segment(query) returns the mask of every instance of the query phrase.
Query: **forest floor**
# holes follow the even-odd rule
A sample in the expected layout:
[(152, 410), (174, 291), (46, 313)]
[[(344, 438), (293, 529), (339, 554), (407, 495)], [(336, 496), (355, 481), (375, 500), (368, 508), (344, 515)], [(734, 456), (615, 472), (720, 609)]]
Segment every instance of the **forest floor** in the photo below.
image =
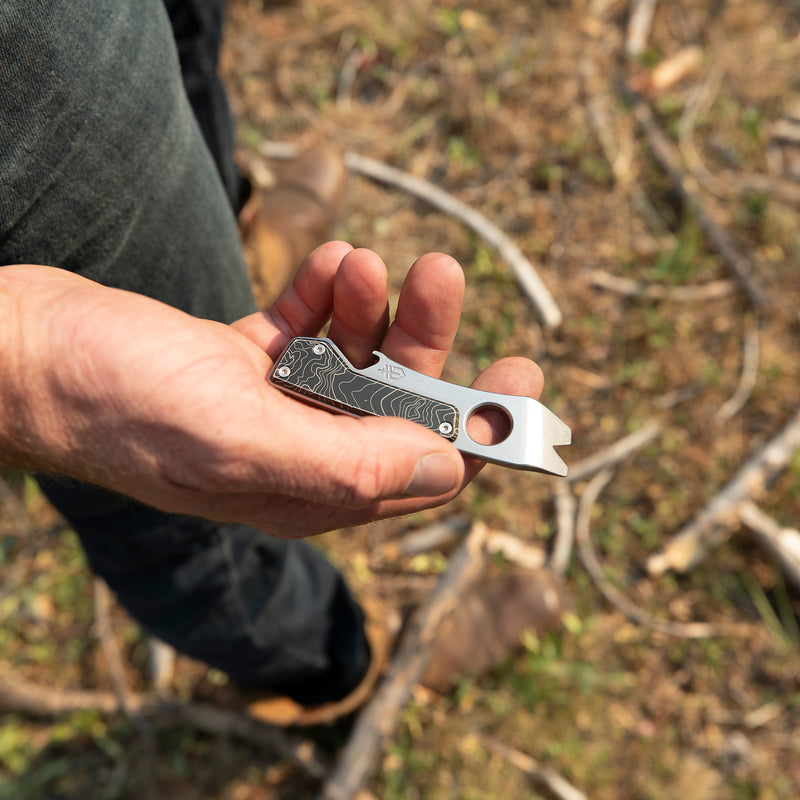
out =
[[(571, 466), (652, 425), (653, 437), (613, 465), (597, 501), (588, 508), (590, 540), (605, 579), (592, 578), (575, 548), (563, 579), (569, 613), (559, 631), (527, 639), (518, 654), (488, 676), (464, 679), (449, 696), (417, 690), (400, 717), (367, 788), (384, 800), (554, 797), (553, 790), (488, 745), (496, 740), (535, 759), (592, 800), (774, 800), (800, 797), (800, 597), (787, 572), (740, 517), (736, 503), (725, 509), (716, 546), (693, 545), (694, 567), (658, 572), (652, 561), (731, 481), (798, 414), (800, 395), (800, 5), (770, 0), (658, 3), (639, 49), (631, 30), (631, 8), (646, 5), (615, 0), (442, 2), (379, 0), (306, 0), (284, 5), (231, 0), (222, 59), (246, 163), (264, 177), (281, 164), (267, 157), (269, 141), (304, 146), (321, 141), (421, 176), (481, 213), (509, 236), (540, 273), (564, 319), (547, 327), (505, 260), (455, 216), (435, 209), (423, 198), (353, 173), (338, 236), (383, 255), (395, 292), (416, 256), (433, 249), (455, 255), (466, 272), (467, 293), (461, 327), (444, 377), (461, 384), (499, 356), (524, 355), (540, 363), (547, 381), (542, 401), (572, 427), (573, 445), (561, 452)], [(0, 727), (0, 798), (162, 798), (257, 800), (315, 797), (321, 783), (255, 743), (150, 719), (147, 735), (134, 719), (87, 709), (56, 718), (4, 713)], [(8, 474), (9, 492), (0, 512), (0, 664), (3, 672), (58, 689), (111, 689), (108, 665), (96, 633), (93, 583), (74, 535), (49, 509), (30, 480)], [(325, 535), (318, 542), (358, 588), (370, 583), (401, 596), (429, 589), (448, 563), (449, 548), (385, 565), (373, 556), (380, 546), (436, 521), (465, 518), (548, 550), (562, 533), (556, 521), (558, 479), (491, 466), (449, 506), (413, 517)], [(797, 527), (800, 519), (800, 452), (790, 450), (766, 486), (747, 481), (745, 494), (781, 526)], [(120, 609), (111, 614), (131, 690), (147, 691), (146, 639)], [(197, 683), (224, 680), (180, 658), (174, 690), (178, 698), (190, 697)], [(311, 732), (317, 746), (334, 760), (349, 731), (342, 725)], [(563, 485), (580, 500), (592, 474)], [(709, 624), (712, 635), (689, 637), (694, 622)], [(616, 588), (628, 605), (608, 603), (608, 585)], [(659, 142), (676, 158), (668, 169)]]

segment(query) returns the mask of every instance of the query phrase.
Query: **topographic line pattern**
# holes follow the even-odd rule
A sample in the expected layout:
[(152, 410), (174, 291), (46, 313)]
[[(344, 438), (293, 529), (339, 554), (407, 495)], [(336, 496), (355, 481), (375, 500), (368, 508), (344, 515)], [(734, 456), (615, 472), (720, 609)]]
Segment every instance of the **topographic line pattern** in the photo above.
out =
[[(404, 418), (422, 425), (452, 441), (458, 436), (458, 412), (453, 406), (373, 379), (357, 372), (332, 349), (320, 340), (299, 339), (291, 342), (276, 364), (271, 377), (274, 384), (322, 405), (355, 415), (390, 416)], [(283, 366), (291, 370), (285, 378), (277, 374)], [(444, 422), (453, 427), (446, 433), (442, 433), (440, 427)], [(316, 346), (325, 348), (319, 355), (312, 350)]]

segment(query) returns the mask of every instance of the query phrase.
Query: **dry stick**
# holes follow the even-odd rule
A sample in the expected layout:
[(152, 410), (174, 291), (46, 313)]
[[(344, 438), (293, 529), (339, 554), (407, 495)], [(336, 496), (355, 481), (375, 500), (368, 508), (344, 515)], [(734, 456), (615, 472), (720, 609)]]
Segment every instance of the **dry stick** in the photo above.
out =
[(558, 576), (563, 576), (569, 567), (574, 543), (576, 502), (566, 480), (560, 480), (554, 484), (554, 497), (556, 513), (556, 534), (553, 548), (548, 565), (549, 569)]
[(175, 649), (170, 645), (153, 636), (149, 636), (147, 640), (148, 658), (148, 669), (152, 685), (159, 694), (168, 693), (173, 681), (177, 656)]
[(532, 264), (508, 236), (482, 214), (430, 182), (380, 162), (348, 151), (345, 155), (345, 162), (350, 169), (374, 180), (396, 187), (424, 200), (442, 212), (454, 217), (466, 225), (485, 241), (495, 248), (508, 263), (522, 289), (537, 309), (546, 327), (553, 328), (560, 326), (563, 316), (555, 301)]
[(488, 554), (500, 554), (508, 561), (522, 568), (532, 570), (541, 569), (547, 561), (545, 550), (540, 546), (528, 543), (513, 534), (503, 531), (489, 531), (486, 537), (485, 547)]
[[(24, 549), (34, 548), (33, 538), (35, 527), (25, 506), (4, 479), (0, 476), (0, 508), (5, 507), (10, 513), (19, 536), (24, 542)], [(25, 580), (31, 568), (32, 558), (23, 557), (18, 559), (8, 568), (4, 569), (4, 579), (0, 587), (0, 600), (15, 593)], [(0, 618), (0, 625), (4, 622), (4, 618)]]
[(689, 524), (679, 531), (663, 549), (648, 559), (647, 568), (650, 575), (659, 575), (670, 569), (686, 572), (701, 562), (709, 552), (726, 541), (738, 524), (740, 505), (747, 500), (759, 501), (779, 472), (786, 467), (800, 444), (800, 411), (796, 413), (780, 432), (761, 449), (750, 457), (730, 481)]
[(785, 574), (795, 587), (800, 588), (800, 531), (792, 528), (784, 528), (750, 501), (746, 501), (739, 506), (739, 514), (741, 521), (755, 533), (760, 541), (779, 563)]
[(592, 511), (600, 494), (613, 475), (613, 470), (606, 469), (596, 475), (587, 486), (580, 498), (576, 524), (576, 539), (581, 559), (589, 575), (606, 600), (619, 611), (634, 621), (657, 632), (681, 638), (708, 638), (713, 636), (736, 635), (742, 633), (738, 626), (721, 626), (704, 623), (682, 623), (664, 620), (654, 617), (633, 603), (607, 579), (592, 547), (590, 532)]
[(744, 173), (728, 170), (722, 171), (716, 175), (708, 169), (701, 158), (694, 141), (694, 130), (697, 117), (712, 106), (722, 82), (723, 72), (721, 68), (714, 66), (705, 82), (692, 93), (682, 115), (679, 127), (679, 140), (680, 152), (690, 172), (704, 188), (719, 197), (744, 196), (755, 194), (766, 194), (782, 202), (792, 205), (800, 205), (800, 186), (796, 182), (775, 176), (755, 173)]
[(693, 89), (690, 94), (680, 120), (678, 131), (679, 151), (689, 171), (702, 186), (715, 195), (722, 198), (730, 196), (731, 190), (705, 166), (695, 144), (694, 133), (698, 116), (711, 108), (722, 84), (724, 73), (720, 67), (715, 65), (704, 82)]
[(634, 0), (633, 7), (630, 14), (626, 44), (626, 53), (631, 57), (639, 57), (646, 48), (657, 0)]
[(662, 428), (661, 423), (656, 420), (651, 420), (635, 432), (624, 437), (610, 446), (586, 458), (571, 466), (568, 476), (564, 479), (569, 485), (585, 480), (599, 471), (617, 464), (626, 459), (632, 454), (656, 439), (661, 434)]
[(744, 339), (742, 366), (739, 383), (733, 396), (726, 401), (719, 409), (715, 415), (718, 420), (725, 421), (737, 414), (746, 403), (756, 385), (759, 361), (759, 341), (758, 326), (752, 316), (748, 315)]
[(487, 749), (509, 762), (543, 785), (560, 800), (587, 800), (586, 795), (571, 784), (557, 772), (551, 768), (542, 765), (529, 755), (517, 749), (489, 737), (484, 737), (483, 741)]
[(601, 270), (591, 270), (586, 273), (586, 281), (592, 285), (629, 297), (639, 297), (647, 299), (675, 301), (680, 302), (703, 301), (718, 299), (730, 295), (734, 290), (734, 286), (730, 280), (716, 280), (693, 286), (669, 286), (634, 280), (614, 275)]
[(149, 783), (153, 781), (155, 760), (157, 755), (156, 739), (152, 729), (140, 712), (131, 709), (122, 658), (112, 629), (111, 618), (112, 599), (108, 585), (100, 578), (95, 578), (93, 584), (93, 593), (95, 616), (95, 632), (100, 642), (111, 681), (112, 687), (122, 713), (129, 719), (140, 735), (145, 758), (144, 771)]
[(469, 520), (463, 517), (453, 517), (445, 520), (436, 522), (411, 531), (402, 537), (382, 544), (372, 550), (372, 560), (377, 564), (409, 557), (451, 545), (466, 534), (471, 526)]
[(128, 692), (121, 655), (114, 638), (110, 620), (111, 602), (110, 592), (106, 583), (100, 578), (95, 578), (93, 585), (93, 596), (95, 616), (95, 633), (100, 642), (114, 693), (117, 698), (120, 709), (127, 717), (133, 717), (133, 712), (129, 709)]
[(687, 204), (693, 208), (699, 224), (714, 249), (745, 292), (756, 310), (767, 306), (766, 294), (753, 277), (753, 266), (747, 255), (743, 254), (730, 235), (714, 221), (701, 199), (697, 180), (683, 169), (679, 151), (658, 124), (649, 106), (641, 96), (634, 93), (626, 85), (620, 89), (627, 100), (632, 104), (634, 117), (645, 134), (651, 151)]
[(789, 179), (756, 173), (740, 173), (726, 170), (720, 172), (720, 177), (731, 190), (739, 195), (765, 194), (787, 204), (794, 205), (800, 205), (800, 184)]
[[(557, 328), (562, 323), (563, 315), (532, 263), (503, 231), (479, 212), (430, 182), (376, 160), (351, 152), (346, 152), (343, 159), (350, 170), (376, 181), (402, 190), (425, 201), (442, 212), (456, 218), (497, 250), (508, 263), (518, 282), (539, 313), (546, 328)], [(262, 155), (272, 158), (289, 158), (297, 154), (297, 147), (278, 142), (264, 142), (258, 150)]]
[(351, 800), (370, 780), (387, 740), (395, 728), (399, 716), (426, 667), (440, 623), (461, 599), (464, 590), (483, 568), (485, 563), (484, 544), (488, 529), (481, 523), (476, 523), (466, 539), (452, 557), (446, 571), (402, 639), (388, 675), (359, 716), (349, 740), (341, 754), (338, 764), (326, 782), (319, 796), (321, 800)]
[(608, 98), (607, 82), (604, 77), (602, 87), (599, 88), (600, 78), (596, 64), (588, 58), (583, 58), (580, 64), (581, 74), (588, 99), (586, 104), (587, 118), (619, 186), (625, 187), (636, 209), (651, 229), (674, 240), (674, 237), (642, 188), (635, 180), (631, 164), (633, 153), (623, 155), (615, 134), (611, 118), (612, 105)]
[[(234, 737), (269, 750), (297, 765), (313, 778), (322, 779), (328, 772), (327, 766), (312, 744), (261, 723), (251, 717), (214, 706), (197, 703), (167, 703), (130, 692), (127, 698), (129, 712), (152, 718), (155, 722), (169, 722), (173, 724), (186, 724), (213, 735)], [(39, 716), (55, 716), (88, 709), (106, 715), (118, 714), (121, 710), (118, 697), (111, 691), (59, 689), (13, 677), (0, 676), (0, 707), (8, 711)]]

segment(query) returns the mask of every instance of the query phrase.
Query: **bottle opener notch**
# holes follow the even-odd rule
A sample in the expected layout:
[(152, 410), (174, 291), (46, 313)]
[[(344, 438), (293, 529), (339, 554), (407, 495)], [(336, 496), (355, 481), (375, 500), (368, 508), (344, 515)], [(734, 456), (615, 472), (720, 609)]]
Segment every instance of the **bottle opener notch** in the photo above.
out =
[[(355, 368), (330, 339), (298, 337), (291, 340), (270, 373), (270, 382), (280, 389), (327, 409), (359, 416), (397, 416), (417, 422), (452, 442), (465, 455), (511, 467), (562, 476), (567, 475), (567, 466), (553, 448), (571, 443), (571, 429), (546, 407), (533, 398), (493, 393), (455, 385), (422, 374), (397, 363), (376, 350), (376, 362), (362, 369)], [(496, 408), (507, 416), (508, 430), (504, 440), (489, 445), (476, 442), (467, 434), (467, 424), (471, 416), (483, 408)]]

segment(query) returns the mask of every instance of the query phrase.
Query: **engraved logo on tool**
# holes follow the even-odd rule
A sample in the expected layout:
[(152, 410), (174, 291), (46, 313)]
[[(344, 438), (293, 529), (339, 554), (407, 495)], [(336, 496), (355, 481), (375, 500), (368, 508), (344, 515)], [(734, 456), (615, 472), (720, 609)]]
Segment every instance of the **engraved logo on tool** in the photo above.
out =
[(386, 364), (377, 370), (378, 372), (383, 375), (386, 380), (402, 380), (405, 376), (405, 371), (400, 367), (394, 364)]

